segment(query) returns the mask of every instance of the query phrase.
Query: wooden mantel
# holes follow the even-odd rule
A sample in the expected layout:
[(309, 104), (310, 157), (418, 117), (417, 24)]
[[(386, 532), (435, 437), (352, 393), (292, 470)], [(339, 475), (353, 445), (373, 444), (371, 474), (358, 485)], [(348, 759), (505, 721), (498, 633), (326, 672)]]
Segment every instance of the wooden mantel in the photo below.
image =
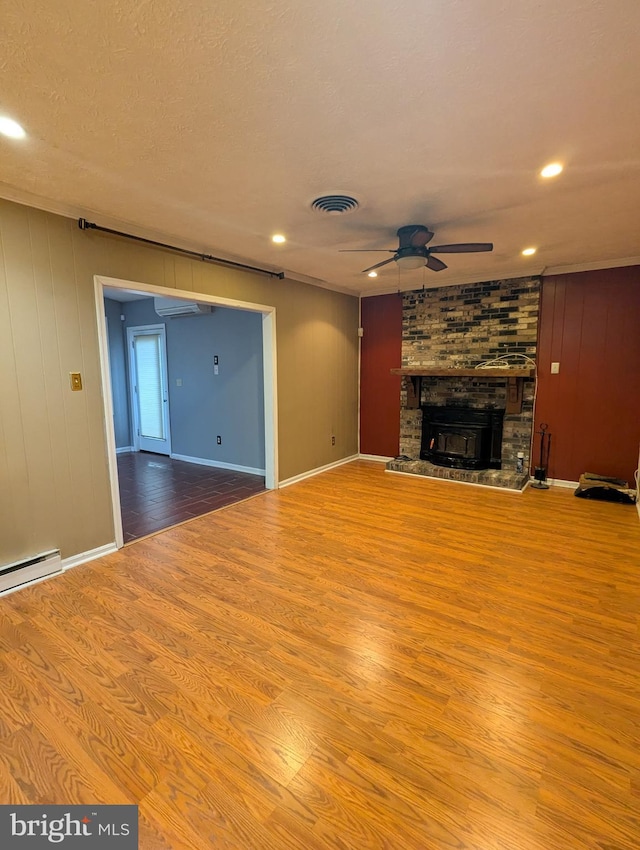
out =
[(535, 378), (535, 368), (484, 368), (472, 369), (427, 367), (423, 368), (411, 367), (391, 368), (391, 374), (412, 378), (407, 391), (407, 408), (416, 409), (420, 407), (422, 377), (475, 377), (481, 379), (505, 379), (507, 383), (507, 390), (506, 413), (511, 414), (520, 413), (522, 409), (523, 387), (523, 378)]
[(408, 367), (392, 368), (390, 374), (413, 377), (477, 377), (488, 378), (489, 376), (499, 378), (533, 378), (535, 375), (535, 368), (489, 368), (467, 369), (426, 367), (424, 368)]

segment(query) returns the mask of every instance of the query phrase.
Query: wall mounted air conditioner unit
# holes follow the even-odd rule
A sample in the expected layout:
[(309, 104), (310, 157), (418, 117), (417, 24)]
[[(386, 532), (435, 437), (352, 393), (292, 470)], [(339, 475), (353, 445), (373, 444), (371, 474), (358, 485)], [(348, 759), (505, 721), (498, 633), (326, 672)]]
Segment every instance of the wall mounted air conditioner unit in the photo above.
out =
[(154, 307), (155, 311), (160, 317), (167, 318), (182, 316), (207, 314), (213, 312), (214, 308), (210, 305), (189, 301), (171, 298), (156, 297), (154, 300)]
[(52, 550), (17, 562), (0, 567), (0, 592), (8, 590), (39, 578), (51, 575), (62, 571), (61, 559), (59, 550)]

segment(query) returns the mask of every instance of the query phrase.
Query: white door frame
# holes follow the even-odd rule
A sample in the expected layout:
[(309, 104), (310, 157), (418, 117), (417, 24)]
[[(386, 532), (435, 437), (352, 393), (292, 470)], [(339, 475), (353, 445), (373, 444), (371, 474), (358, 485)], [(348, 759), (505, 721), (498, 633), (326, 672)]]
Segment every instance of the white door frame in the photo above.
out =
[(129, 372), (129, 394), (131, 406), (133, 427), (133, 444), (135, 452), (140, 450), (139, 394), (136, 390), (138, 381), (137, 370), (137, 363), (133, 347), (134, 338), (139, 335), (160, 333), (162, 339), (160, 359), (160, 368), (163, 386), (163, 417), (164, 429), (166, 436), (165, 440), (169, 451), (160, 453), (171, 456), (171, 437), (169, 403), (168, 377), (166, 335), (166, 328), (164, 324), (154, 324), (141, 326), (127, 327), (127, 341)]
[(132, 290), (143, 296), (173, 297), (262, 314), (265, 454), (265, 489), (277, 489), (279, 480), (278, 465), (277, 370), (276, 334), (276, 311), (275, 307), (139, 282), (94, 275), (94, 289), (103, 399), (103, 411), (116, 546), (120, 548), (124, 545), (120, 504), (110, 368), (109, 364), (108, 341), (104, 303), (104, 287)]

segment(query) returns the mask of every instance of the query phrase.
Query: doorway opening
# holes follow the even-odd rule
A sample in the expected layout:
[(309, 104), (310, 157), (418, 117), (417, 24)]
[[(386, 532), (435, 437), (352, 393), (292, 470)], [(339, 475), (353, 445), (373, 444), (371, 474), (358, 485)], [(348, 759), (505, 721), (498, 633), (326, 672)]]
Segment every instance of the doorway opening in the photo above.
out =
[[(116, 544), (120, 548), (124, 543), (277, 486), (275, 308), (135, 282), (95, 276), (95, 289), (106, 431)], [(201, 306), (191, 311), (183, 307), (185, 299)], [(167, 298), (178, 306), (167, 309)]]

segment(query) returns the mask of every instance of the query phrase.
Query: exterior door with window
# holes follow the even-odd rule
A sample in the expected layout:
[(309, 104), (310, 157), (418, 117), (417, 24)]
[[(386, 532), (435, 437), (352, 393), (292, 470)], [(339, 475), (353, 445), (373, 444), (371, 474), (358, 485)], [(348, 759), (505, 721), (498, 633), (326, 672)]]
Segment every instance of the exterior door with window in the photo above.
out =
[(154, 325), (127, 328), (134, 435), (134, 449), (141, 450), (167, 455), (171, 454), (165, 325)]

